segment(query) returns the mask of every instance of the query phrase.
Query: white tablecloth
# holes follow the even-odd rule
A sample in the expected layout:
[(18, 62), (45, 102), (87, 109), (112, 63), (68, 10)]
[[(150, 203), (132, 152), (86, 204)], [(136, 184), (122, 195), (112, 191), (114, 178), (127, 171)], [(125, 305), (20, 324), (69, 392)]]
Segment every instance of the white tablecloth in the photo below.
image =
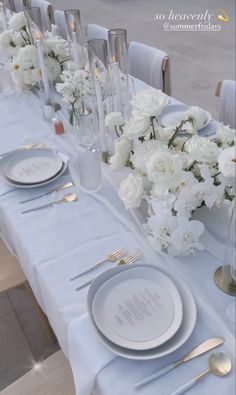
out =
[[(175, 360), (203, 340), (213, 336), (223, 336), (227, 342), (220, 349), (229, 353), (233, 359), (235, 345), (234, 326), (227, 317), (225, 313), (228, 305), (233, 299), (217, 290), (213, 280), (213, 274), (220, 261), (217, 257), (207, 251), (202, 252), (195, 257), (185, 258), (180, 261), (159, 256), (151, 250), (137, 230), (135, 223), (118, 198), (115, 189), (105, 180), (101, 191), (93, 195), (85, 194), (76, 187), (80, 199), (72, 204), (57, 206), (25, 215), (21, 214), (22, 206), (18, 202), (40, 191), (15, 190), (3, 195), (10, 188), (0, 181), (0, 231), (2, 236), (12, 250), (17, 256), (38, 300), (48, 317), (63, 350), (71, 362), (78, 395), (102, 394), (107, 395), (136, 394), (132, 386), (137, 380)], [(103, 257), (109, 252), (122, 246), (132, 249), (141, 248), (145, 251), (142, 261), (160, 265), (183, 279), (188, 284), (194, 295), (198, 310), (198, 317), (196, 327), (188, 342), (179, 350), (168, 356), (159, 360), (146, 362), (126, 360), (116, 356), (104, 347), (96, 335), (87, 314), (86, 301), (87, 289), (75, 292), (74, 287), (80, 284), (81, 279), (71, 283), (69, 279), (84, 268)], [(17, 146), (25, 139), (46, 139), (50, 146), (54, 146), (70, 155), (72, 151), (68, 142), (71, 138), (69, 132), (62, 136), (54, 136), (51, 126), (43, 121), (39, 104), (33, 95), (0, 97), (0, 154)], [(180, 385), (207, 368), (207, 354), (177, 369), (166, 376), (143, 388), (139, 393), (146, 395), (167, 395)], [(225, 378), (219, 378), (212, 375), (190, 390), (188, 394), (215, 395), (230, 395), (234, 393), (234, 376), (232, 374)], [(70, 174), (65, 174), (62, 179), (70, 179)], [(40, 202), (27, 203), (27, 208)], [(212, 123), (209, 127), (213, 131), (216, 123)], [(48, 201), (48, 196), (39, 202)], [(57, 196), (64, 195), (62, 190)]]

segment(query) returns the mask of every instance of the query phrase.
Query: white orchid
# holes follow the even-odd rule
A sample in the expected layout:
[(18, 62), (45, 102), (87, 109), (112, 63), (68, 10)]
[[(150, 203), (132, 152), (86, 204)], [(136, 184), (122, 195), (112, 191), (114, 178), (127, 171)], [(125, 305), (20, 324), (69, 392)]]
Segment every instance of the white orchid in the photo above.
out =
[(204, 231), (204, 225), (200, 221), (190, 220), (183, 216), (177, 218), (178, 222), (178, 226), (176, 230), (172, 233), (171, 238), (171, 244), (176, 251), (176, 255), (195, 255), (196, 250), (203, 250), (204, 248), (203, 244), (199, 240)]

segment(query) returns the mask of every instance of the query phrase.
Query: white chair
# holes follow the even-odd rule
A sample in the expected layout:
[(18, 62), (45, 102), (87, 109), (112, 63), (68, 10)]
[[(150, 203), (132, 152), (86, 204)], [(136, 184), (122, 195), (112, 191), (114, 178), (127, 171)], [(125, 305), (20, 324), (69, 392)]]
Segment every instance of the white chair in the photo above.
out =
[(169, 63), (169, 59), (168, 55), (164, 52), (156, 48), (141, 43), (135, 42), (130, 42), (129, 47), (129, 53), (130, 71), (132, 76), (143, 81), (149, 85), (157, 89), (160, 89), (164, 92), (170, 95), (170, 86)]
[(54, 10), (54, 17), (55, 23), (58, 27), (60, 32), (61, 37), (65, 39), (66, 41), (67, 37), (67, 34), (66, 23), (64, 11), (58, 10)]
[(236, 102), (235, 104), (236, 98), (236, 82), (232, 80), (225, 80), (219, 82), (216, 89), (215, 95), (219, 97), (220, 101), (219, 106), (219, 118), (222, 123), (223, 121), (223, 124), (228, 125), (232, 128), (236, 129), (236, 117), (235, 108)]
[(75, 390), (71, 368), (69, 363), (61, 350), (60, 350), (38, 365), (5, 389), (0, 394), (1, 395), (75, 395)]
[(86, 31), (87, 41), (94, 39), (103, 39), (108, 40), (108, 33), (109, 29), (103, 26), (98, 25), (94, 24), (88, 24), (87, 27)]
[(31, 2), (30, 2), (32, 7), (39, 7), (41, 12), (43, 26), (45, 30), (51, 31), (51, 24), (53, 24), (55, 23), (54, 18), (54, 11), (52, 5), (48, 1), (42, 0), (31, 0)]

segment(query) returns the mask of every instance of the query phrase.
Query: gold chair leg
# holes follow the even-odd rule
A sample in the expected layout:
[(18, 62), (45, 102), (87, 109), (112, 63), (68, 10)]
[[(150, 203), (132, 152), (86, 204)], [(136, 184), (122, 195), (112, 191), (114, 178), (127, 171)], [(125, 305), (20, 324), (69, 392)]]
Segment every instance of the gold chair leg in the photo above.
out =
[(58, 340), (57, 339), (51, 327), (47, 317), (42, 310), (39, 305), (36, 299), (28, 281), (27, 280), (24, 284), (25, 287), (27, 291), (28, 291), (32, 298), (37, 311), (40, 318), (45, 332), (50, 342), (50, 343), (54, 343)]

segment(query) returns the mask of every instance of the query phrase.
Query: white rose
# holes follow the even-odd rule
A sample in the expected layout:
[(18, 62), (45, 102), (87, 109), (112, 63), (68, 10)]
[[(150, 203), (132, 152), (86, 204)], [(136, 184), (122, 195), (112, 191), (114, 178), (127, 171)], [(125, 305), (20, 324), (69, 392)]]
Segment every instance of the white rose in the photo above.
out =
[(169, 141), (171, 137), (172, 137), (175, 132), (175, 128), (174, 126), (172, 127), (166, 127), (158, 126), (157, 129), (160, 139), (165, 141)]
[(131, 139), (141, 137), (143, 137), (150, 133), (150, 118), (148, 117), (144, 117), (142, 118), (136, 119), (132, 119), (126, 123), (123, 129), (123, 132), (125, 136)]
[(127, 209), (138, 207), (139, 207), (143, 196), (144, 191), (144, 187), (143, 178), (141, 175), (131, 173), (126, 179), (121, 182), (118, 193), (124, 204)]
[(217, 139), (223, 146), (225, 145), (232, 144), (234, 140), (236, 135), (235, 133), (235, 129), (231, 129), (229, 125), (225, 126), (222, 122), (218, 127), (216, 131), (216, 135)]
[(119, 112), (112, 112), (108, 114), (107, 114), (105, 118), (105, 126), (109, 128), (109, 129), (113, 129), (114, 127), (118, 127), (123, 125), (124, 124), (124, 120), (122, 114)]
[(11, 41), (13, 40), (12, 37), (11, 33), (7, 30), (3, 31), (0, 35), (0, 49), (3, 50), (8, 49), (9, 46)]
[(55, 81), (59, 80), (61, 72), (61, 68), (60, 65), (57, 60), (49, 56), (48, 55), (45, 59), (46, 65), (49, 71), (49, 73), (53, 81)]
[(218, 162), (219, 164), (219, 169), (224, 176), (226, 177), (235, 178), (236, 158), (235, 147), (233, 146), (234, 147), (227, 148), (222, 151), (221, 152), (219, 156)]
[(192, 161), (196, 160), (196, 161), (205, 163), (212, 164), (216, 163), (218, 158), (219, 149), (216, 143), (213, 142), (204, 137), (200, 137), (196, 135), (191, 138), (191, 139), (187, 140), (185, 144), (184, 149), (189, 155), (191, 157)]
[(153, 182), (158, 184), (163, 187), (170, 187), (172, 182), (176, 180), (179, 176), (183, 168), (184, 162), (182, 155), (175, 155), (168, 151), (163, 150), (159, 150), (152, 153), (149, 157), (146, 163), (146, 167), (149, 180)]
[(31, 85), (33, 86), (38, 82), (39, 78), (39, 71), (36, 69), (26, 69), (28, 70), (24, 70), (23, 75), (23, 83), (26, 85)]
[[(197, 130), (202, 128), (206, 122), (208, 113), (204, 110), (197, 106), (191, 106), (186, 112), (186, 119), (189, 117), (193, 117), (194, 119), (194, 126)], [(190, 128), (192, 128), (192, 125), (190, 125)], [(187, 123), (185, 126), (187, 127)]]
[(135, 96), (131, 102), (134, 111), (140, 113), (145, 116), (154, 117), (159, 115), (164, 107), (169, 103), (169, 99), (167, 95), (165, 95), (162, 91), (158, 90), (151, 89), (139, 93)]
[(23, 12), (21, 12), (14, 14), (9, 20), (9, 28), (14, 31), (18, 31), (22, 29), (25, 25), (26, 27), (26, 20)]
[(150, 154), (154, 151), (160, 147), (160, 143), (156, 140), (149, 140), (142, 143), (137, 144), (134, 149), (134, 152), (132, 156), (131, 160), (135, 168), (136, 168), (144, 172), (146, 172), (146, 162)]
[(19, 49), (18, 54), (16, 59), (16, 63), (20, 64), (23, 69), (27, 69), (34, 68), (36, 67), (36, 63), (37, 51), (35, 46), (33, 45), (28, 45), (25, 47), (23, 47)]
[(120, 170), (124, 168), (126, 164), (126, 157), (117, 153), (110, 157), (110, 158), (109, 162), (111, 166), (112, 170), (116, 171)]
[(124, 136), (123, 136), (119, 138), (115, 141), (115, 152), (121, 155), (126, 157), (127, 158), (130, 153), (132, 147), (132, 143), (129, 139)]

